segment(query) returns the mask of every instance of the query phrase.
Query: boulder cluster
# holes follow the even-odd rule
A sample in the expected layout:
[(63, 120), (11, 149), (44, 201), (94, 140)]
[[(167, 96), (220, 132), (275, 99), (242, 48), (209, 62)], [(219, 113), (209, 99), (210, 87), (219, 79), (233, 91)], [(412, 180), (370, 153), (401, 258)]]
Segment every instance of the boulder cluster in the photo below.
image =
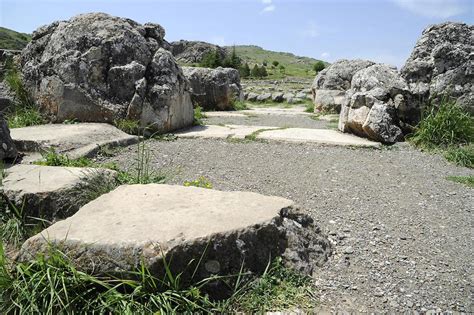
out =
[(394, 67), (365, 60), (339, 60), (317, 75), (312, 86), (312, 94), (316, 112), (325, 111), (340, 112), (339, 129), (344, 132), (348, 132), (377, 141), (388, 143), (399, 141), (419, 122), (423, 110), (429, 102), (445, 99), (452, 99), (469, 112), (474, 113), (474, 81), (473, 52), (474, 26), (460, 23), (445, 23), (428, 27), (423, 33), (411, 55), (400, 72)]

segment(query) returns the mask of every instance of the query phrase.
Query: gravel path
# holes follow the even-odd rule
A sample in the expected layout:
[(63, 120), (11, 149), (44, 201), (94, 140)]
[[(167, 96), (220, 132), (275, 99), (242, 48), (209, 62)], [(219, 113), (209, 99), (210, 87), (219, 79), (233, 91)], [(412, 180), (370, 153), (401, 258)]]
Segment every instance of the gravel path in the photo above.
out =
[(251, 115), (246, 117), (210, 117), (203, 120), (204, 124), (210, 124), (214, 125), (223, 124), (245, 125), (260, 126), (292, 127), (322, 129), (328, 128), (329, 122), (322, 120), (316, 120), (307, 115)]
[[(319, 296), (321, 309), (367, 312), (443, 310), (473, 312), (473, 221), (474, 197), (473, 190), (463, 185), (446, 180), (446, 176), (474, 174), (472, 170), (456, 167), (444, 161), (442, 157), (423, 153), (404, 145), (380, 150), (321, 146), (312, 144), (268, 143), (257, 142), (233, 143), (222, 140), (181, 139), (173, 142), (150, 141), (154, 166), (169, 174), (169, 183), (181, 184), (186, 180), (192, 180), (202, 175), (210, 179), (215, 189), (253, 191), (269, 195), (282, 196), (294, 200), (312, 214), (333, 241), (335, 250), (333, 256), (314, 276), (318, 289), (315, 293)], [(129, 147), (117, 153), (115, 157), (106, 159), (128, 167), (135, 156), (135, 147)], [(279, 118), (261, 116), (261, 125), (266, 118), (277, 122)]]

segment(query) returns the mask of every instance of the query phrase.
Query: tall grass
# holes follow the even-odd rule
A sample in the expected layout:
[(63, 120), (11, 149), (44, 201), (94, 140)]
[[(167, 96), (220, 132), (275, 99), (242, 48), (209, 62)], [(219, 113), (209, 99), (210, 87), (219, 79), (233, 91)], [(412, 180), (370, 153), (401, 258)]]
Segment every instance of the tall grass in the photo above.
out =
[(7, 63), (7, 71), (5, 77), (5, 81), (10, 89), (15, 94), (14, 104), (12, 108), (9, 108), (5, 116), (10, 128), (18, 128), (36, 125), (43, 124), (44, 120), (40, 113), (38, 108), (34, 102), (26, 88), (24, 86), (18, 70), (12, 62)]
[(194, 108), (194, 119), (193, 124), (196, 125), (203, 125), (203, 119), (207, 117), (205, 115), (202, 111), (202, 107), (198, 105)]
[(78, 314), (88, 313), (111, 314), (144, 314), (209, 313), (262, 312), (274, 310), (288, 310), (296, 307), (300, 309), (310, 309), (316, 302), (311, 292), (311, 279), (283, 267), (280, 259), (270, 266), (261, 277), (247, 277), (248, 273), (242, 271), (234, 277), (235, 283), (232, 295), (226, 300), (214, 300), (205, 293), (205, 287), (219, 279), (218, 277), (211, 277), (185, 287), (180, 284), (181, 274), (172, 274), (170, 266), (165, 260), (163, 278), (155, 278), (144, 265), (122, 278), (92, 275), (78, 270), (65, 254), (58, 248), (51, 245), (48, 252), (28, 262), (23, 262), (13, 265), (6, 255), (3, 247), (0, 242), (0, 312), (7, 314)]
[(426, 112), (416, 129), (410, 140), (415, 145), (428, 149), (442, 147), (446, 148), (455, 145), (463, 145), (471, 143), (474, 139), (474, 119), (453, 101), (444, 99), (440, 102), (439, 106), (431, 106)]
[(474, 164), (474, 149), (472, 143), (474, 139), (474, 118), (451, 100), (445, 99), (440, 102), (438, 106), (430, 106), (427, 110), (412, 136), (407, 139), (418, 147), (426, 150), (442, 152), (446, 159), (458, 165), (472, 168)]

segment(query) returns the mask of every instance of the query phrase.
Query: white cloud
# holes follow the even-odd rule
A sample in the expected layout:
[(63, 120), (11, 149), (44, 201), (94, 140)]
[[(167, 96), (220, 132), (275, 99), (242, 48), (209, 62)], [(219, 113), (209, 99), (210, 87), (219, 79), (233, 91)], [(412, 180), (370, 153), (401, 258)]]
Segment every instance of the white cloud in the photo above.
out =
[(315, 22), (313, 21), (309, 21), (307, 24), (306, 29), (302, 32), (304, 37), (314, 38), (319, 36), (320, 35), (319, 30)]
[(272, 0), (262, 0), (262, 3), (265, 4), (271, 4), (272, 2)]
[(393, 0), (391, 1), (400, 7), (409, 11), (416, 14), (428, 17), (437, 18), (446, 18), (458, 15), (463, 13), (469, 10), (469, 4), (460, 0)]
[(321, 55), (322, 58), (327, 58), (331, 56), (332, 55), (328, 52), (323, 52)]
[(262, 13), (267, 13), (275, 11), (276, 8), (275, 5), (269, 5), (265, 7), (261, 12)]

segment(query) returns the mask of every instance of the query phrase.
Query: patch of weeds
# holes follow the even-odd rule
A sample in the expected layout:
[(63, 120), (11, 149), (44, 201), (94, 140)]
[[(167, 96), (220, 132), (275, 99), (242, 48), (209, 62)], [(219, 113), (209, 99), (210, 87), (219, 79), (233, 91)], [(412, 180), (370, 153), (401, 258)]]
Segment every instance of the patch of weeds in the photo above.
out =
[(241, 101), (232, 101), (231, 104), (233, 109), (237, 111), (244, 110), (248, 109), (248, 108), (245, 102)]
[(139, 135), (140, 131), (140, 123), (138, 120), (124, 119), (119, 119), (114, 121), (114, 125), (119, 129), (125, 132), (125, 133), (135, 135)]
[(305, 112), (309, 113), (313, 113), (314, 111), (314, 104), (311, 102), (306, 102), (305, 107)]
[(242, 286), (234, 296), (230, 299), (231, 307), (233, 311), (248, 313), (263, 313), (271, 311), (275, 311), (290, 310), (296, 308), (303, 310), (312, 308), (317, 302), (312, 292), (312, 283), (311, 278), (300, 274), (283, 266), (280, 257), (268, 268), (262, 276)]
[(211, 184), (210, 180), (203, 176), (200, 176), (198, 179), (190, 181), (186, 181), (182, 184), (187, 187), (191, 186), (203, 188), (212, 189), (213, 187), (212, 182)]
[(416, 146), (422, 149), (434, 152), (442, 153), (447, 160), (458, 165), (472, 168), (474, 163), (474, 151), (472, 143), (474, 139), (474, 117), (469, 114), (452, 100), (442, 99), (438, 106), (431, 105), (427, 108), (422, 119), (416, 128), (414, 133), (407, 139)]
[(178, 138), (179, 137), (174, 134), (173, 134), (167, 133), (169, 134), (157, 134), (153, 136), (153, 140), (154, 139), (158, 141), (168, 141), (166, 142), (176, 141)]
[(6, 67), (7, 69), (5, 77), (5, 81), (8, 86), (14, 95), (14, 103), (11, 109), (10, 107), (5, 114), (6, 119), (10, 128), (19, 128), (43, 124), (44, 120), (40, 113), (38, 108), (24, 86), (18, 70), (13, 63), (8, 63)]
[(66, 155), (61, 154), (57, 153), (54, 149), (50, 149), (42, 154), (44, 160), (35, 162), (36, 165), (51, 166), (77, 167), (93, 167), (94, 163), (90, 159), (83, 157), (76, 159), (71, 159)]
[(76, 124), (80, 123), (79, 120), (78, 120), (75, 118), (71, 119), (67, 119), (62, 122), (62, 123), (67, 125)]
[(474, 176), (470, 175), (472, 176), (448, 176), (447, 179), (454, 182), (460, 183), (466, 185), (471, 188), (474, 188)]
[(474, 168), (474, 144), (471, 144), (463, 146), (452, 146), (448, 148), (444, 151), (444, 157), (449, 161), (457, 165), (466, 167), (470, 168)]
[(203, 119), (206, 118), (206, 117), (202, 110), (202, 106), (201, 108), (198, 104), (194, 109), (194, 119), (193, 124), (198, 126), (199, 125), (203, 125)]
[(414, 144), (419, 147), (427, 149), (442, 148), (446, 148), (452, 146), (468, 144), (474, 141), (474, 118), (453, 102), (445, 99), (440, 102), (439, 106), (429, 106), (422, 119), (416, 128), (414, 134), (408, 139)]
[(334, 130), (338, 130), (339, 120), (340, 119), (330, 119), (328, 123), (326, 125), (327, 128), (330, 129)]

